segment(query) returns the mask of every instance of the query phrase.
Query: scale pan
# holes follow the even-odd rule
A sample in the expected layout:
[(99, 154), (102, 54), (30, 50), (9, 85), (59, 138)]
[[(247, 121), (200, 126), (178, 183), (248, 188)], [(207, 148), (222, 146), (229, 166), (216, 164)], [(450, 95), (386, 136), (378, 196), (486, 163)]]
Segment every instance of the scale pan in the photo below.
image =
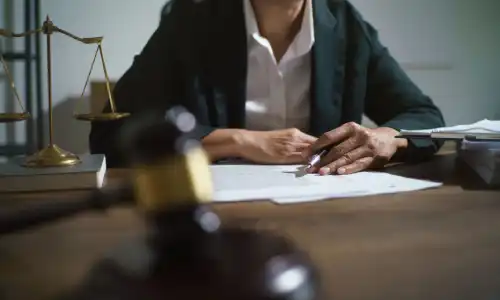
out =
[(0, 123), (11, 123), (15, 122), (24, 121), (30, 118), (31, 117), (29, 113), (0, 113)]
[(129, 116), (131, 114), (129, 113), (106, 113), (102, 114), (76, 114), (75, 117), (77, 120), (88, 121), (112, 121), (121, 119)]

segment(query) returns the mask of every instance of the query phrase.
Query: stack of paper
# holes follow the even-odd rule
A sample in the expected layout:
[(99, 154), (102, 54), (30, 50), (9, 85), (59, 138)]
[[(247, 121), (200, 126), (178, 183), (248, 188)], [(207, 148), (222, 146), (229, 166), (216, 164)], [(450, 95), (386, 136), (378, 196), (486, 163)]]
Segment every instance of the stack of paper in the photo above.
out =
[(446, 139), (453, 139), (460, 142), (459, 154), (460, 158), (464, 161), (489, 185), (500, 185), (500, 121), (485, 119), (472, 124), (421, 130), (401, 131), (401, 135), (424, 134), (432, 134), (427, 138)]
[(478, 133), (500, 133), (500, 121), (496, 120), (491, 120), (485, 119), (472, 124), (460, 125), (448, 127), (443, 127), (430, 129), (420, 130), (402, 130), (403, 133), (407, 132), (418, 133), (467, 133), (471, 134)]
[(306, 174), (301, 166), (297, 165), (278, 166), (258, 165), (213, 165), (212, 172), (215, 190), (214, 202), (225, 202), (259, 200), (271, 200), (281, 204), (316, 201), (326, 199), (394, 193), (413, 191), (437, 187), (443, 185), (440, 183), (412, 179), (384, 173), (372, 172), (365, 172), (349, 175), (338, 175), (322, 176), (315, 174)]

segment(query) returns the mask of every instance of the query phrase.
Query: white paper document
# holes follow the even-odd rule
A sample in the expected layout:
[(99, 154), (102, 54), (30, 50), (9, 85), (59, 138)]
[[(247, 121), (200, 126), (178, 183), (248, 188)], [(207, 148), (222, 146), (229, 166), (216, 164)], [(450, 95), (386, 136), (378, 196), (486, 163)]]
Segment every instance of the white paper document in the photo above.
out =
[(326, 199), (394, 193), (412, 191), (438, 187), (441, 183), (412, 179), (385, 173), (373, 172), (365, 172), (349, 175), (338, 175), (322, 176), (315, 174), (305, 174), (299, 165), (276, 166), (262, 165), (211, 165), (215, 193), (214, 202), (226, 202), (260, 200), (270, 200), (280, 203), (293, 203)]

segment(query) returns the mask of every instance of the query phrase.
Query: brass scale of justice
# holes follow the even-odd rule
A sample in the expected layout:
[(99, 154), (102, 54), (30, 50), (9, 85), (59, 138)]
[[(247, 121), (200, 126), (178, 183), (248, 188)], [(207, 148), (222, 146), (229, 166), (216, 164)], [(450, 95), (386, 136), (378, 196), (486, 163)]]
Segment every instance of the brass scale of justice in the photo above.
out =
[[(47, 69), (48, 81), (47, 79), (49, 110), (49, 145), (36, 153), (26, 157), (23, 163), (24, 167), (36, 168), (55, 167), (69, 167), (81, 163), (80, 158), (76, 155), (62, 149), (53, 142), (53, 124), (52, 89), (52, 70), (51, 35), (54, 33), (60, 33), (84, 44), (96, 44), (97, 47), (79, 102), (83, 101), (83, 97), (91, 76), (96, 59), (99, 53), (101, 60), (106, 82), (106, 88), (110, 105), (111, 112), (107, 113), (77, 113), (78, 109), (75, 109), (74, 118), (81, 121), (112, 121), (121, 119), (129, 116), (129, 113), (123, 113), (117, 112), (110, 88), (110, 82), (107, 71), (102, 46), (103, 37), (98, 37), (80, 38), (54, 25), (48, 15), (42, 27), (37, 29), (18, 34), (12, 32), (4, 29), (0, 29), (0, 36), (11, 38), (25, 37), (25, 36), (42, 33), (46, 35), (47, 45)], [(31, 114), (25, 110), (11, 74), (2, 54), (0, 52), (0, 59), (12, 89), (15, 97), (23, 112), (22, 113), (8, 112), (4, 113), (0, 112), (0, 123), (9, 123), (25, 121), (31, 118)]]

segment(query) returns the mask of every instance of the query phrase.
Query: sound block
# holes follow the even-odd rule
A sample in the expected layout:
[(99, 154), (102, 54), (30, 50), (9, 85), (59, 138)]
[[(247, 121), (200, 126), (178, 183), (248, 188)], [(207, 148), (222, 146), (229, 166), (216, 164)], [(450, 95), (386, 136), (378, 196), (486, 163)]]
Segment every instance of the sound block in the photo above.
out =
[(79, 288), (63, 299), (83, 300), (108, 299), (106, 300), (173, 299), (195, 300), (203, 299), (234, 300), (271, 300), (278, 299), (309, 300), (318, 299), (320, 286), (317, 274), (308, 256), (295, 248), (290, 241), (274, 234), (249, 230), (226, 228), (204, 238), (176, 240), (174, 244), (159, 246), (154, 238), (142, 237), (124, 244), (95, 265), (84, 282)]

